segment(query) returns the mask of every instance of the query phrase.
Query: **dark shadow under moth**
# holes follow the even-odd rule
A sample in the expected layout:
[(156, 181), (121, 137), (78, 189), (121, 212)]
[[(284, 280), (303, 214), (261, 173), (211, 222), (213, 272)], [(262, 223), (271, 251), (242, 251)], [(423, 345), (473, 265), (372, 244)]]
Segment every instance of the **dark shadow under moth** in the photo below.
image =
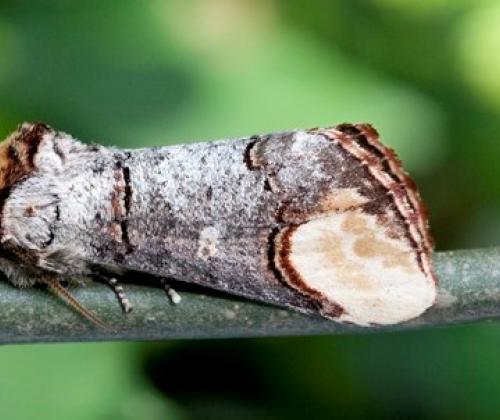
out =
[(67, 134), (55, 131), (46, 125), (26, 123), (0, 144), (0, 269), (15, 286), (24, 287), (43, 283), (90, 320), (100, 325), (99, 319), (75, 300), (61, 282), (84, 284), (97, 276), (106, 277), (123, 303), (126, 298), (116, 279), (129, 271), (145, 272), (163, 280), (169, 278), (193, 283), (233, 294), (363, 326), (395, 324), (417, 317), (435, 302), (436, 280), (431, 263), (432, 242), (425, 209), (417, 189), (393, 151), (380, 143), (376, 130), (366, 124), (344, 124), (331, 128), (292, 131), (232, 140), (145, 149), (127, 150), (80, 143)]

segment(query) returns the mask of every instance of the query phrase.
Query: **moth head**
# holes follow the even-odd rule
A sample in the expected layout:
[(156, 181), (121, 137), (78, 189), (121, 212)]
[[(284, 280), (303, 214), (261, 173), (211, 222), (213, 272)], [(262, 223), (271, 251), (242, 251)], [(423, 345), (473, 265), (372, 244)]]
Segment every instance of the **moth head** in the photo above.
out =
[(5, 251), (5, 243), (10, 237), (7, 231), (5, 213), (8, 201), (12, 196), (12, 192), (16, 185), (28, 177), (35, 170), (34, 159), (42, 139), (45, 134), (52, 131), (48, 126), (40, 123), (26, 123), (21, 126), (0, 144), (0, 233), (2, 245), (2, 252)]
[(13, 133), (0, 144), (0, 191), (4, 191), (11, 188), (16, 183), (34, 170), (34, 159), (43, 136), (47, 133), (52, 131), (48, 126), (42, 123), (24, 123)]

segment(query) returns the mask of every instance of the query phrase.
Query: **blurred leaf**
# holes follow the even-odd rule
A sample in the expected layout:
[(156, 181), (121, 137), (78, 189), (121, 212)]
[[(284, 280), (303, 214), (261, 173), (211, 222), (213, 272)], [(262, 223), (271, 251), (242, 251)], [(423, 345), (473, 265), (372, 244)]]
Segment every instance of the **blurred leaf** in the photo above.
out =
[(141, 140), (129, 135), (130, 131), (159, 119), (169, 121), (188, 103), (191, 94), (189, 69), (180, 67), (170, 53), (168, 45), (157, 36), (152, 18), (142, 11), (141, 4), (129, 1), (115, 2), (93, 2), (73, 3), (63, 8), (56, 4), (41, 4), (12, 3), (0, 6), (3, 18), (11, 24), (17, 44), (15, 67), (11, 66), (10, 72), (0, 85), (0, 97), (11, 113), (17, 113), (24, 120), (42, 120), (66, 130), (78, 133), (79, 137), (124, 144), (137, 144)]
[[(136, 418), (140, 414), (149, 414), (148, 419), (176, 419), (180, 418), (173, 406), (169, 406), (164, 399), (160, 400), (137, 374), (138, 370), (133, 367), (135, 359), (132, 352), (133, 346), (118, 344), (94, 344), (90, 345), (49, 345), (4, 347), (0, 349), (0, 405), (3, 418), (27, 419), (40, 418), (70, 418), (75, 420), (124, 419)], [(141, 412), (145, 404), (149, 406), (148, 411)]]
[(461, 69), (463, 77), (469, 83), (473, 93), (496, 110), (500, 111), (500, 28), (500, 4), (497, 2), (478, 9), (464, 18), (457, 32), (458, 53), (461, 60)]

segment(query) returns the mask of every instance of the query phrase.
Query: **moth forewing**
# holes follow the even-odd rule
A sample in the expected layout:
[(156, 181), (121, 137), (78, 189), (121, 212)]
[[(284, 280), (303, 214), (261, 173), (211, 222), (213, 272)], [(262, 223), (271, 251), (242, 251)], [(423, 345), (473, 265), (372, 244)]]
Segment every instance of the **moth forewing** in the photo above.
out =
[(113, 278), (130, 270), (146, 272), (162, 279), (173, 278), (344, 322), (366, 325), (399, 323), (418, 316), (435, 302), (436, 286), (430, 256), (432, 247), (425, 210), (418, 192), (393, 152), (381, 144), (374, 129), (367, 125), (344, 124), (334, 128), (293, 131), (232, 140), (148, 149), (126, 150), (85, 145), (42, 124), (25, 124), (0, 146), (0, 189), (2, 255), (12, 264), (7, 277), (16, 285), (30, 285), (48, 276), (59, 281), (103, 275)]

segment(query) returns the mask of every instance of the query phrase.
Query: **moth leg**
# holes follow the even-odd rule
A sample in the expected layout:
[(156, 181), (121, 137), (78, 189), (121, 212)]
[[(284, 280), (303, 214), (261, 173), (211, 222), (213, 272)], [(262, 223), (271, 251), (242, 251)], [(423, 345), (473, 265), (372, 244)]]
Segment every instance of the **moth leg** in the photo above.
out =
[(107, 278), (106, 276), (105, 279), (108, 284), (114, 292), (124, 312), (128, 313), (132, 311), (133, 307), (130, 302), (126, 295), (122, 286), (115, 277)]
[(95, 325), (101, 328), (108, 330), (111, 328), (93, 313), (85, 307), (65, 288), (64, 288), (56, 278), (46, 276), (41, 278), (41, 282), (45, 283), (50, 291), (76, 311), (82, 316), (91, 322)]
[(160, 281), (168, 296), (171, 303), (176, 305), (180, 303), (181, 299), (181, 297), (168, 283), (168, 282), (166, 278), (161, 278)]

